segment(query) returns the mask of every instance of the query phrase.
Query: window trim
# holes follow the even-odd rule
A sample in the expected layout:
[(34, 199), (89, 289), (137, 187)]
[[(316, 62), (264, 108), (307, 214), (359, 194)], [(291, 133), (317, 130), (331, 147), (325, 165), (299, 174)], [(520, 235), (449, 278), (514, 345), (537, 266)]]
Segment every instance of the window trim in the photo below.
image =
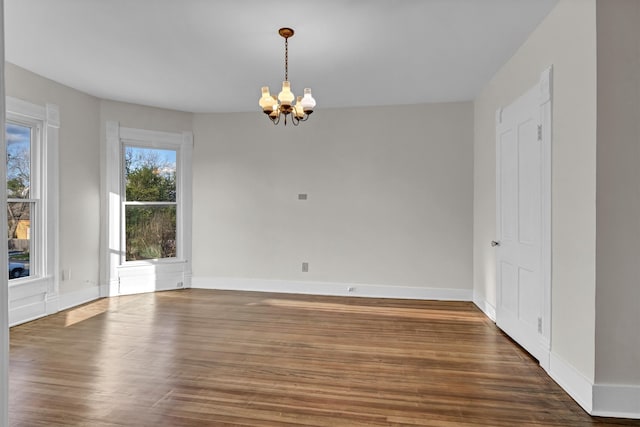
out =
[(27, 125), (36, 125), (40, 130), (35, 142), (32, 140), (31, 151), (31, 185), (36, 184), (35, 189), (28, 200), (37, 200), (35, 212), (35, 223), (32, 227), (32, 249), (35, 253), (35, 273), (27, 277), (9, 281), (10, 303), (10, 310), (19, 310), (12, 306), (12, 295), (24, 297), (44, 294), (42, 312), (39, 308), (22, 314), (17, 318), (10, 314), (10, 325), (57, 312), (59, 307), (59, 183), (58, 171), (60, 114), (58, 106), (53, 104), (39, 105), (7, 95), (6, 99), (6, 121), (20, 123)]
[[(191, 242), (192, 180), (190, 167), (192, 158), (193, 136), (192, 132), (168, 132), (122, 127), (116, 121), (106, 121), (106, 131), (105, 204), (108, 210), (105, 228), (105, 240), (104, 256), (105, 274), (108, 285), (104, 296), (121, 295), (120, 279), (122, 271), (140, 270), (140, 274), (149, 276), (148, 271), (161, 266), (183, 264), (182, 272), (184, 278), (182, 286), (189, 287), (191, 278)], [(125, 199), (123, 173), (124, 146), (133, 146), (145, 148), (171, 149), (176, 151), (176, 187), (177, 191), (176, 204), (177, 208), (176, 243), (177, 248), (176, 257), (163, 259), (127, 261), (124, 244), (123, 209)]]

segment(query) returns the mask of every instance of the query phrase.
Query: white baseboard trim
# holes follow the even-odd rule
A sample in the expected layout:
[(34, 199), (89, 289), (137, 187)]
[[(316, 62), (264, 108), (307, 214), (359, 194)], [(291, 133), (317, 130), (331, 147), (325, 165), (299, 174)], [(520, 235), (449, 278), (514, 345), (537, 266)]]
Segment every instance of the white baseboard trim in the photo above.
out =
[(110, 280), (108, 286), (107, 296), (111, 297), (120, 295), (119, 294), (119, 279), (115, 278), (117, 279)]
[(110, 296), (109, 293), (110, 288), (109, 284), (101, 284), (103, 285), (99, 285), (99, 296), (102, 297), (108, 297)]
[(44, 300), (40, 300), (22, 305), (14, 309), (9, 309), (9, 325), (10, 327), (25, 323), (46, 316), (46, 304)]
[(496, 311), (495, 307), (486, 301), (483, 297), (479, 295), (474, 292), (473, 302), (482, 312), (494, 322), (496, 322)]
[(598, 416), (623, 418), (640, 419), (640, 386), (609, 384), (595, 384), (593, 388), (593, 410), (592, 415)]
[(592, 414), (593, 404), (593, 383), (573, 366), (552, 352), (549, 359), (549, 367), (548, 372), (551, 378), (567, 392), (587, 413)]
[(472, 301), (473, 293), (471, 289), (426, 288), (405, 286), (376, 285), (355, 283), (318, 282), (238, 278), (216, 277), (193, 277), (191, 287), (197, 289), (233, 290), (320, 295), (384, 298), (463, 301)]
[(60, 311), (68, 309), (100, 298), (101, 293), (100, 287), (96, 286), (92, 286), (87, 288), (65, 293), (61, 293), (59, 297), (59, 309)]
[(46, 314), (49, 315), (56, 313), (59, 311), (59, 306), (60, 302), (59, 297), (57, 294), (54, 296), (47, 295), (46, 300)]

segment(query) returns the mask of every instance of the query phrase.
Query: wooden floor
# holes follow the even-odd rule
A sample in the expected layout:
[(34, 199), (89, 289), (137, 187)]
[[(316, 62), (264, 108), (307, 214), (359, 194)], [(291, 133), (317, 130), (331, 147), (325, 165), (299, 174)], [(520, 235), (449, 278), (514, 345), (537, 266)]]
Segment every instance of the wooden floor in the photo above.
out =
[(316, 426), (507, 426), (540, 425), (569, 426), (612, 425), (640, 425), (632, 421), (591, 418), (558, 387), (529, 356), (507, 338), (472, 303), (412, 301), (195, 290), (178, 291), (105, 299), (11, 329), (10, 376), (10, 426), (205, 426), (228, 425), (267, 426), (309, 425)]

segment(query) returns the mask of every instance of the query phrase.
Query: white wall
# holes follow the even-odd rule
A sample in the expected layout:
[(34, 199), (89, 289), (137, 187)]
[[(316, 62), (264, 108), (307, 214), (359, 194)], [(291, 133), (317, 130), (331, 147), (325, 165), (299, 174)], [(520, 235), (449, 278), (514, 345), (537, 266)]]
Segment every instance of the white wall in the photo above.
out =
[(122, 127), (127, 127), (157, 131), (172, 132), (191, 131), (193, 115), (190, 113), (145, 106), (108, 100), (100, 100), (100, 127), (99, 131), (101, 140), (105, 139), (105, 121), (118, 121)]
[[(262, 113), (228, 114), (196, 114), (194, 120), (194, 284), (221, 277), (294, 281), (367, 284), (413, 290), (430, 288), (463, 291), (457, 294), (471, 296), (472, 234), (472, 103), (426, 105), (343, 109), (321, 109), (300, 126), (274, 127)], [(309, 273), (301, 272), (301, 262), (309, 262)], [(308, 193), (308, 201), (297, 200), (300, 193)], [(308, 290), (311, 283), (293, 291)]]
[(542, 71), (553, 64), (552, 197), (552, 360), (560, 361), (575, 377), (576, 383), (585, 385), (594, 381), (595, 291), (595, 262), (596, 130), (596, 20), (595, 0), (561, 0), (517, 52), (496, 74), (474, 102), (474, 290), (477, 299), (495, 307), (496, 301), (494, 252), (488, 242), (496, 238), (495, 219), (495, 112), (499, 107), (508, 105), (521, 94), (536, 84)]
[(59, 243), (60, 251), (59, 256), (60, 268), (70, 271), (70, 280), (60, 281), (60, 299), (62, 306), (75, 302), (74, 298), (66, 302), (64, 295), (77, 294), (81, 300), (84, 295), (97, 295), (99, 259), (99, 222), (100, 218), (99, 175), (99, 140), (97, 132), (99, 120), (98, 108), (100, 104), (96, 98), (49, 80), (9, 63), (5, 63), (6, 94), (18, 98), (43, 106), (48, 102), (59, 106), (61, 121), (59, 133), (59, 200), (60, 216)]
[(598, 57), (597, 228), (596, 342), (596, 382), (602, 384), (637, 385), (636, 413), (640, 417), (640, 290), (640, 39), (640, 3), (636, 0), (609, 0), (597, 2)]

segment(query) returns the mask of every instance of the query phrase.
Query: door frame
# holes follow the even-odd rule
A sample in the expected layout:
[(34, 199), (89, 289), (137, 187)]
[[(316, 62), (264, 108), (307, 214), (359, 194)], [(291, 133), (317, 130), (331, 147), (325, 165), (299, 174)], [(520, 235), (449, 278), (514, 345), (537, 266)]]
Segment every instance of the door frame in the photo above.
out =
[[(538, 363), (548, 372), (551, 342), (551, 331), (552, 315), (551, 311), (552, 297), (552, 255), (551, 251), (552, 237), (552, 150), (552, 74), (553, 68), (551, 65), (541, 73), (539, 81), (535, 86), (524, 93), (534, 90), (538, 90), (538, 102), (539, 108), (538, 129), (540, 141), (542, 145), (541, 156), (541, 240), (541, 268), (540, 275), (542, 283), (541, 331), (538, 335), (539, 345), (544, 351)], [(499, 136), (496, 131), (496, 234), (500, 233), (501, 215), (501, 180), (499, 142)], [(500, 301), (502, 289), (502, 284), (498, 274), (498, 265), (499, 259), (496, 255), (496, 320), (500, 309)], [(496, 130), (502, 122), (503, 106), (496, 111)], [(499, 242), (502, 236), (497, 236)]]

